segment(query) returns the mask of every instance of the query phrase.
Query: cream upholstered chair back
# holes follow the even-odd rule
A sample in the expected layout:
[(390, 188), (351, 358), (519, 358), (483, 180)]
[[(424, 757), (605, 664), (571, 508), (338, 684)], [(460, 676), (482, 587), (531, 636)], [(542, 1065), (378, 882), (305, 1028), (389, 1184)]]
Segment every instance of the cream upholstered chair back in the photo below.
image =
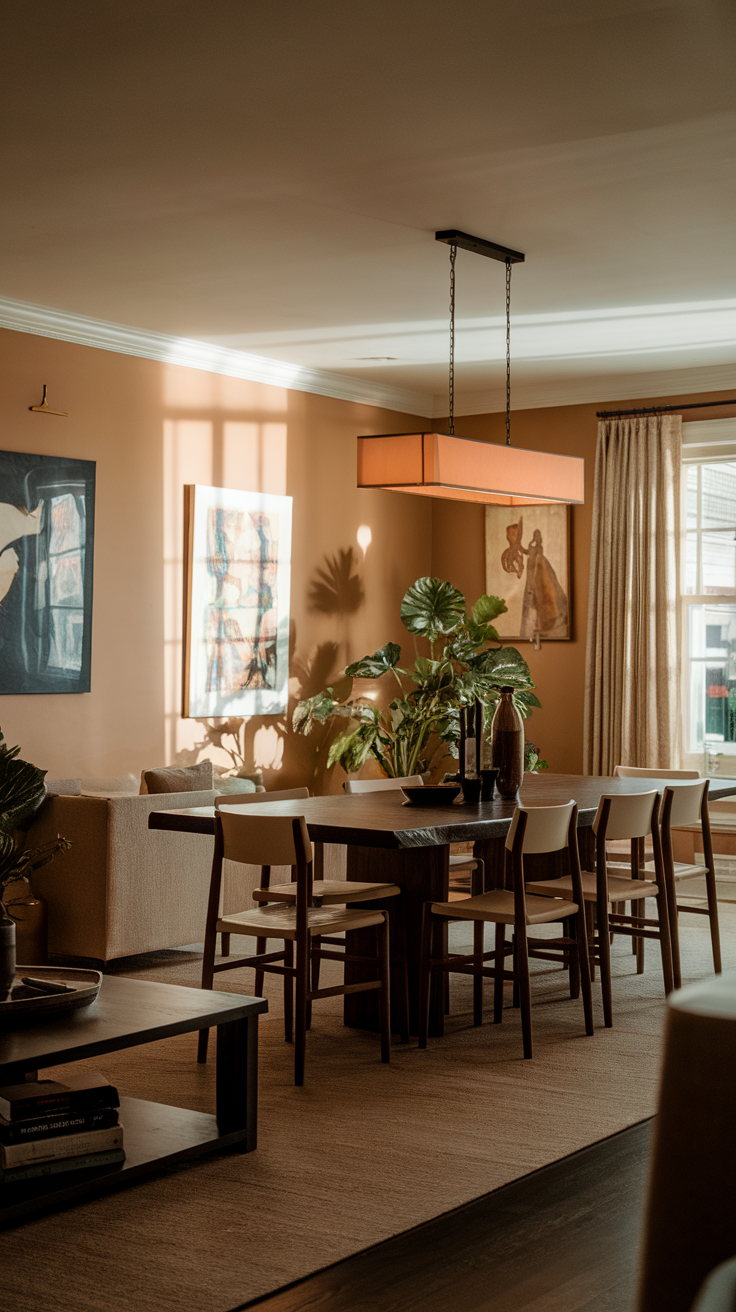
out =
[(423, 786), (423, 778), (418, 775), (394, 778), (364, 779), (347, 780), (342, 784), (346, 794), (359, 794), (379, 791), (401, 789), (404, 785), (411, 786)]
[(516, 807), (505, 845), (508, 851), (512, 850), (520, 819), (522, 815), (526, 817), (526, 825), (523, 838), (523, 854), (554, 853), (567, 847), (568, 843), (570, 821), (575, 802), (571, 801), (566, 804), (544, 807)]
[(653, 768), (636, 767), (617, 765), (614, 769), (614, 777), (631, 778), (662, 778), (685, 779), (699, 779), (700, 775), (698, 770)]
[(230, 794), (219, 795), (215, 799), (215, 805), (218, 809), (222, 806), (239, 806), (257, 803), (262, 804), (280, 801), (305, 799), (310, 796), (309, 789), (305, 787), (256, 793)]
[(652, 830), (653, 817), (660, 797), (656, 790), (625, 795), (601, 796), (593, 827), (593, 831), (596, 836), (605, 822), (605, 836), (607, 841), (641, 838), (646, 837)]
[(284, 816), (257, 816), (239, 813), (231, 813), (223, 809), (217, 814), (222, 828), (223, 859), (249, 865), (266, 866), (295, 866), (312, 861), (312, 848), (304, 818)]
[(675, 827), (699, 824), (701, 819), (703, 796), (708, 784), (708, 780), (700, 780), (694, 783), (684, 784), (664, 789), (663, 816), (667, 815), (669, 824)]

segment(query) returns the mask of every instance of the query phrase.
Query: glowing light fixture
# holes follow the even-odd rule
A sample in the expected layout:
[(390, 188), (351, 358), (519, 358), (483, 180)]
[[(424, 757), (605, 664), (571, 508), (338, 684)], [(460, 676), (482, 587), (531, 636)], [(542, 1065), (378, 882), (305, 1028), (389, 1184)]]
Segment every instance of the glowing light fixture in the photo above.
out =
[[(464, 501), (509, 506), (556, 503), (582, 504), (584, 497), (584, 459), (510, 446), (510, 289), (512, 264), (525, 261), (523, 254), (455, 230), (436, 232), (436, 239), (450, 245), (450, 351), (449, 374), (449, 433), (431, 432), (358, 437), (358, 486)], [(458, 247), (504, 262), (506, 267), (506, 445), (488, 443), (455, 435), (454, 424), (455, 264)]]

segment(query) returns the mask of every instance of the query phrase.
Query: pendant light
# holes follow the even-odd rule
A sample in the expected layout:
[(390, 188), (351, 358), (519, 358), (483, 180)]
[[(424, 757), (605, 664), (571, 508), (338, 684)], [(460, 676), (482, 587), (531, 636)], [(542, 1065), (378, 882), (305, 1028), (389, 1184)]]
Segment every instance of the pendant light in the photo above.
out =
[[(524, 261), (524, 254), (455, 230), (436, 232), (436, 239), (450, 246), (450, 350), (449, 373), (449, 432), (442, 434), (433, 431), (358, 437), (358, 487), (382, 489), (446, 499), (513, 506), (556, 503), (582, 504), (584, 499), (584, 462), (581, 458), (511, 447), (510, 428), (510, 294), (512, 265)], [(455, 265), (458, 247), (505, 263), (506, 270), (506, 445), (459, 437), (454, 431)]]

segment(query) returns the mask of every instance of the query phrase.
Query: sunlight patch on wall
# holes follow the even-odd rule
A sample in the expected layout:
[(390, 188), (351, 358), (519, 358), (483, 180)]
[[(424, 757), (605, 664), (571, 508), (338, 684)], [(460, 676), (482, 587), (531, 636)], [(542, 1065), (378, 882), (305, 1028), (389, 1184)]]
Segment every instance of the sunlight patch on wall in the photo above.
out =
[(223, 435), (223, 459), (222, 464), (224, 485), (228, 487), (277, 495), (286, 495), (287, 457), (287, 427), (285, 423), (261, 423), (225, 421)]
[(272, 727), (261, 726), (255, 733), (253, 743), (254, 762), (256, 769), (274, 770), (278, 771), (282, 768), (284, 748), (284, 738), (278, 734), (276, 728)]

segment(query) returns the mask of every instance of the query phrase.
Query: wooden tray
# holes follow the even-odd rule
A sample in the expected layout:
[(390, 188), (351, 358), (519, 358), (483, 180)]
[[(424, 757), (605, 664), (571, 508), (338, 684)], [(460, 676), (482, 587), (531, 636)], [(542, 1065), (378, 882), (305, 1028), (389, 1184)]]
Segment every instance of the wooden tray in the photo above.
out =
[(22, 977), (27, 976), (42, 980), (65, 984), (74, 988), (74, 992), (14, 999), (0, 1004), (0, 1029), (35, 1020), (42, 1020), (51, 1015), (91, 1004), (98, 995), (102, 981), (101, 973), (91, 969), (31, 966), (18, 965), (16, 969), (16, 987), (21, 986)]

